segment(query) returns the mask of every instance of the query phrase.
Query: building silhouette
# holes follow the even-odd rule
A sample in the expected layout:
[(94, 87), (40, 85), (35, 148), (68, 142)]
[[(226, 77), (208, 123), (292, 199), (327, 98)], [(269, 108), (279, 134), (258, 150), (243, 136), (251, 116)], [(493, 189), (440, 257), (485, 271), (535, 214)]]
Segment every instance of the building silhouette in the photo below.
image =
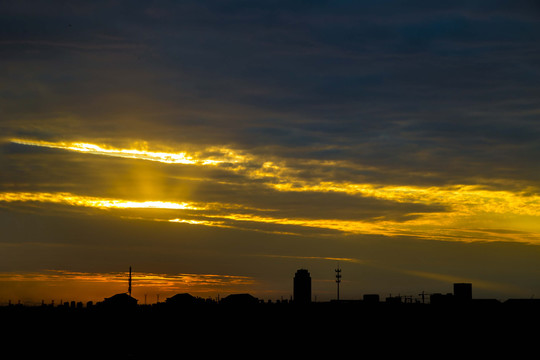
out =
[(168, 305), (192, 305), (198, 302), (198, 299), (190, 294), (186, 293), (180, 293), (166, 299), (165, 303)]
[(380, 296), (377, 294), (364, 294), (363, 297), (363, 301), (366, 303), (379, 303), (380, 299)]
[(105, 307), (118, 308), (132, 308), (137, 306), (137, 300), (126, 293), (120, 293), (104, 299), (100, 304)]
[(293, 301), (296, 303), (306, 304), (311, 302), (311, 280), (310, 273), (305, 269), (299, 269), (295, 274), (293, 282)]
[(259, 299), (255, 297), (250, 294), (231, 294), (222, 299), (220, 303), (222, 304), (231, 305), (243, 305), (241, 306), (255, 305), (259, 303)]
[(470, 283), (454, 283), (453, 285), (455, 301), (464, 302), (471, 301), (472, 299), (472, 284)]

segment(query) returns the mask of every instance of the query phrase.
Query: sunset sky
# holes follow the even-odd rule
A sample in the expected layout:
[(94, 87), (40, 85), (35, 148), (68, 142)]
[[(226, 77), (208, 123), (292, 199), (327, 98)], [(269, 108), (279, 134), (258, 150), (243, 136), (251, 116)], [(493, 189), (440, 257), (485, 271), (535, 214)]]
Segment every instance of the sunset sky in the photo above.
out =
[(149, 304), (181, 292), (204, 297), (223, 297), (232, 293), (248, 293), (266, 300), (290, 299), (295, 270), (308, 268), (313, 280), (313, 299), (323, 301), (336, 298), (335, 267), (342, 268), (341, 299), (359, 299), (365, 294), (417, 296), (421, 293), (449, 293), (454, 282), (472, 282), (474, 297), (502, 299), (540, 296), (540, 4), (533, 0), (499, 1), (303, 1), (299, 0), (247, 1), (4, 1), (0, 5), (0, 302), (100, 301), (105, 297), (127, 291), (127, 270), (133, 268), (133, 297)]

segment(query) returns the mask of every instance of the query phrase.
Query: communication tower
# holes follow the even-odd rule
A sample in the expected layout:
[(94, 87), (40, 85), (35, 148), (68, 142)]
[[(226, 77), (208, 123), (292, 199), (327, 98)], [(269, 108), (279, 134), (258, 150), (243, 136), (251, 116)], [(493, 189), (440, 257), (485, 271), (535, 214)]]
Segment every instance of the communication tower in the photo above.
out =
[(337, 299), (339, 302), (340, 296), (340, 291), (341, 275), (341, 270), (339, 267), (339, 262), (338, 265), (337, 269), (335, 269), (336, 275), (337, 293)]

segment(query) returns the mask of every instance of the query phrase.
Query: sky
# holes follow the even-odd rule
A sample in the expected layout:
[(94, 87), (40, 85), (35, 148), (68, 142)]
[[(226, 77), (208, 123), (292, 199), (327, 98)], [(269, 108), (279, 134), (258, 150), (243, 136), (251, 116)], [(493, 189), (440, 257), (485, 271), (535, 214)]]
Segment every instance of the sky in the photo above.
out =
[(315, 301), (336, 299), (335, 268), (341, 268), (340, 299), (360, 299), (366, 294), (419, 297), (420, 293), (451, 293), (454, 282), (471, 282), (475, 298), (530, 298), (540, 294), (540, 5), (534, 0), (496, 1), (316, 1), (295, 0), (147, 1), (4, 1), (0, 7), (0, 302), (98, 301), (127, 290), (127, 269), (133, 268), (133, 295), (141, 303), (154, 303), (178, 293), (214, 298), (245, 292), (266, 300), (291, 299), (295, 270), (309, 269)]

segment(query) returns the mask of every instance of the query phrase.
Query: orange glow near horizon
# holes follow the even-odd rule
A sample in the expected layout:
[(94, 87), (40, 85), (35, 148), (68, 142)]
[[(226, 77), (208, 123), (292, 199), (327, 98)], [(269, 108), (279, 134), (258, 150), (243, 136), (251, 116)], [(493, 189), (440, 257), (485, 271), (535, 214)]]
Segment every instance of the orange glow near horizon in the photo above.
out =
[[(132, 277), (133, 290), (132, 294), (141, 304), (145, 294), (162, 294), (161, 301), (165, 301), (167, 297), (179, 293), (188, 292), (195, 296), (205, 297), (214, 295), (220, 292), (230, 292), (241, 291), (244, 287), (254, 285), (255, 279), (245, 276), (209, 274), (171, 274), (155, 273), (133, 272)], [(4, 291), (0, 292), (0, 302), (7, 302), (9, 294), (4, 294), (11, 284), (25, 283), (27, 287), (31, 284), (58, 288), (64, 286), (71, 288), (75, 284), (79, 291), (79, 300), (86, 299), (102, 300), (95, 294), (101, 294), (106, 297), (127, 291), (127, 273), (123, 272), (100, 273), (94, 272), (78, 272), (59, 270), (46, 270), (39, 272), (17, 273), (0, 273), (0, 283), (4, 283)]]

